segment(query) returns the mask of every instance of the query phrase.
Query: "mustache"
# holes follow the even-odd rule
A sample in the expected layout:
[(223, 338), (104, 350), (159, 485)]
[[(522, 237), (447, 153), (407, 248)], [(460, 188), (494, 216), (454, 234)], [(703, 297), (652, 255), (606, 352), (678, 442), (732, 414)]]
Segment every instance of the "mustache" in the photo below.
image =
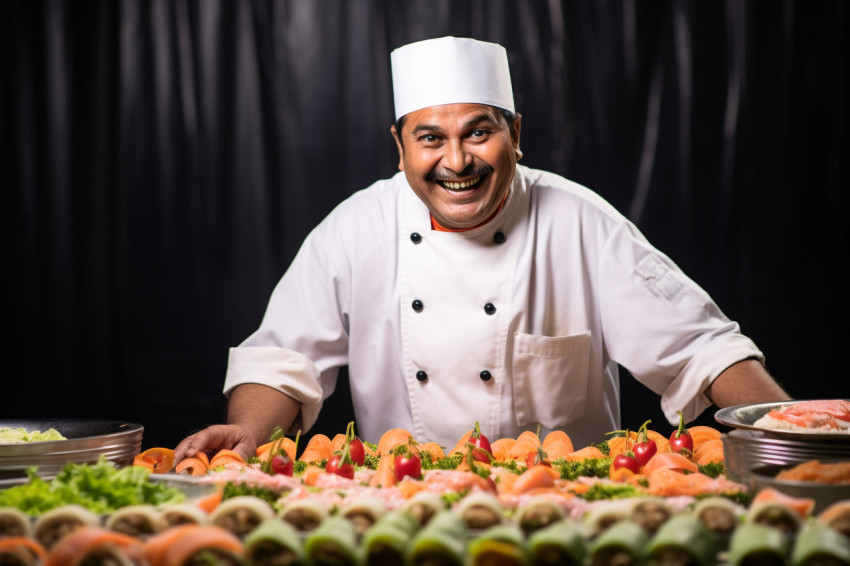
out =
[(433, 182), (446, 181), (450, 182), (457, 181), (461, 179), (485, 175), (493, 172), (495, 168), (485, 163), (473, 162), (459, 173), (443, 170), (433, 170), (426, 174), (425, 179)]

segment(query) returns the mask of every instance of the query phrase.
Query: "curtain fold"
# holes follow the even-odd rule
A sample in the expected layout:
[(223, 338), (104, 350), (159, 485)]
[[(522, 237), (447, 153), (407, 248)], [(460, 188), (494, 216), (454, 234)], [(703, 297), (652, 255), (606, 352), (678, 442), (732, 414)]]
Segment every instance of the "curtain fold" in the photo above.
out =
[[(835, 395), (829, 354), (848, 339), (848, 331), (833, 324), (846, 315), (841, 269), (847, 261), (847, 5), (841, 0), (807, 3), (792, 0), (699, 2), (465, 0), (313, 0), (92, 0), (81, 4), (52, 0), (0, 3), (0, 218), (5, 236), (5, 367), (0, 412), (3, 417), (64, 416), (129, 419), (146, 425), (146, 442), (172, 446), (188, 432), (223, 418), (222, 382), (228, 351), (258, 326), (270, 292), (312, 227), (349, 194), (397, 171), (398, 156), (388, 129), (393, 120), (389, 51), (408, 42), (448, 34), (501, 42), (508, 49), (518, 110), (522, 113), (522, 163), (559, 173), (591, 187), (635, 221), (653, 242), (699, 282), (766, 352), (769, 368), (796, 395)], [(624, 407), (624, 420), (662, 413), (650, 396), (637, 407)], [(351, 415), (343, 393), (333, 396), (327, 419)]]

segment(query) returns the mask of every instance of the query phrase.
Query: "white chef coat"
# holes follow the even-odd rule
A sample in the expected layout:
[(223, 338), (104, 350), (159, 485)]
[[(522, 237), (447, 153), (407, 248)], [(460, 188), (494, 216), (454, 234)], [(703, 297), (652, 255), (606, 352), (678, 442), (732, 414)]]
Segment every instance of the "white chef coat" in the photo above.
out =
[(605, 432), (619, 429), (619, 364), (661, 397), (662, 409), (671, 423), (678, 423), (678, 410), (690, 421), (711, 404), (704, 391), (723, 370), (739, 360), (763, 357), (754, 344), (723, 314), (707, 294), (645, 240), (635, 226), (592, 191), (556, 175), (519, 166), (506, 203), (498, 215), (486, 225), (467, 232), (433, 232), (428, 209), (409, 187), (403, 172), (350, 196), (311, 232), (272, 295), (260, 328), (230, 353), (224, 393), (243, 383), (260, 383), (282, 391), (301, 402), (301, 426), (306, 430), (314, 423), (324, 400), (334, 391), (339, 366), (348, 365), (357, 428), (362, 437), (375, 443), (388, 428), (403, 427), (421, 441), (434, 441), (451, 448), (477, 420), (488, 438), (515, 437), (523, 430), (566, 430), (577, 447), (600, 441)]

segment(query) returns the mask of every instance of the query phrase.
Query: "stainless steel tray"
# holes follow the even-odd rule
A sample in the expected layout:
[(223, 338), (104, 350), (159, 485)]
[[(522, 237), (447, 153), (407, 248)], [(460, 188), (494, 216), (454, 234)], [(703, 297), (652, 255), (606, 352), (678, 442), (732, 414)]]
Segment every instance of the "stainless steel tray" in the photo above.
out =
[(5, 479), (26, 476), (27, 468), (36, 467), (38, 475), (52, 478), (67, 462), (82, 463), (94, 463), (102, 456), (120, 466), (132, 464), (133, 459), (141, 450), (143, 425), (122, 421), (91, 419), (57, 419), (28, 419), (0, 420), (0, 427), (21, 428), (43, 431), (54, 427), (66, 440), (8, 444), (0, 444), (0, 479)]

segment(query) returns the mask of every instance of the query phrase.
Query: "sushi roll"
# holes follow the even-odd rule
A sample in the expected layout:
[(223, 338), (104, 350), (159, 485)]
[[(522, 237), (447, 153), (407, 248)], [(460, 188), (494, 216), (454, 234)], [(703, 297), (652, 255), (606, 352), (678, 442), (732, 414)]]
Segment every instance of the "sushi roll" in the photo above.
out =
[(581, 566), (587, 554), (586, 544), (582, 533), (576, 524), (568, 520), (562, 520), (547, 526), (532, 533), (528, 540), (529, 556), (529, 566)]
[(43, 514), (37, 518), (33, 527), (33, 537), (46, 549), (51, 549), (55, 543), (67, 535), (84, 526), (101, 526), (100, 517), (91, 511), (80, 505), (71, 504), (57, 507)]
[(265, 520), (245, 537), (244, 544), (249, 563), (255, 566), (294, 566), (306, 563), (303, 546), (293, 526), (277, 518), (271, 518)]
[(615, 564), (619, 566), (630, 566), (640, 564), (642, 559), (644, 549), (649, 539), (649, 534), (639, 525), (629, 519), (623, 519), (613, 524), (598, 536), (593, 542), (590, 549), (590, 565), (595, 566), (609, 566)]
[(655, 533), (673, 515), (673, 511), (664, 498), (655, 496), (646, 496), (632, 499), (630, 502), (628, 515), (630, 519), (642, 526), (648, 533)]
[(220, 527), (232, 533), (241, 539), (266, 519), (275, 517), (275, 511), (268, 502), (255, 496), (245, 495), (223, 500), (210, 515), (210, 523)]
[(105, 521), (105, 527), (110, 530), (137, 537), (147, 536), (164, 530), (167, 526), (160, 511), (152, 505), (131, 505), (119, 509), (112, 513)]
[(41, 545), (31, 538), (27, 536), (15, 535), (17, 536), (0, 536), (0, 563), (4, 566), (38, 566), (42, 564), (46, 558), (46, 551)]
[(817, 521), (810, 521), (798, 533), (792, 552), (790, 562), (792, 566), (814, 566), (818, 565), (843, 566), (850, 566), (850, 540), (837, 531)]
[(161, 516), (166, 525), (166, 528), (185, 524), (207, 524), (209, 521), (209, 515), (197, 506), (190, 503), (174, 503), (161, 507)]
[(308, 498), (303, 498), (290, 501), (285, 504), (279, 514), (280, 519), (292, 525), (297, 531), (304, 532), (309, 532), (315, 529), (328, 518), (329, 513), (326, 507), (318, 502)]
[(359, 534), (363, 533), (376, 523), (387, 511), (386, 505), (384, 501), (380, 499), (371, 497), (364, 497), (353, 502), (347, 505), (340, 511), (340, 515), (351, 522), (355, 528), (355, 532)]
[(632, 505), (630, 501), (626, 499), (615, 499), (604, 503), (587, 512), (583, 519), (584, 525), (590, 537), (593, 538), (598, 536), (613, 525), (623, 520), (630, 518)]
[(32, 536), (33, 530), (33, 521), (31, 517), (14, 507), (5, 507), (0, 507), (0, 537), (18, 537), (22, 536), (27, 537)]
[(743, 507), (722, 496), (710, 496), (698, 501), (693, 508), (693, 513), (706, 527), (710, 531), (714, 533), (732, 533), (740, 523), (746, 512)]
[(364, 564), (368, 566), (401, 566), (405, 564), (405, 558), (408, 543), (420, 527), (418, 519), (405, 511), (393, 510), (384, 515), (370, 528), (363, 535), (361, 543)]
[(468, 566), (487, 566), (495, 564), (502, 566), (525, 566), (527, 558), (527, 551), (524, 533), (517, 525), (499, 524), (488, 528), (482, 533), (477, 536), (468, 544)]
[(736, 528), (732, 535), (729, 547), (728, 560), (730, 566), (748, 566), (757, 564), (761, 566), (785, 566), (789, 548), (789, 539), (780, 531), (774, 528), (755, 523), (745, 523)]
[(457, 514), (449, 510), (445, 510), (434, 516), (412, 539), (408, 548), (408, 563), (412, 566), (426, 566), (434, 564), (439, 564), (445, 566), (460, 566), (464, 564), (468, 533), (466, 522)]
[(172, 565), (188, 566), (212, 564), (219, 566), (242, 566), (245, 562), (245, 554), (243, 542), (233, 533), (219, 526), (210, 524), (203, 525), (193, 524), (186, 524), (170, 528), (147, 539), (143, 545), (143, 559), (140, 564), (171, 566)]
[(822, 523), (843, 534), (850, 537), (850, 500), (841, 500), (831, 504), (817, 515), (817, 520)]
[(686, 514), (681, 514), (671, 518), (662, 525), (646, 546), (646, 561), (647, 565), (686, 564), (697, 566), (712, 566), (716, 563), (717, 547), (714, 536), (699, 519), (692, 515)]
[(761, 524), (778, 529), (784, 533), (791, 535), (797, 532), (803, 525), (803, 519), (794, 509), (785, 504), (780, 501), (762, 501), (758, 502), (754, 502), (750, 507), (746, 515), (746, 521), (748, 522)]
[(464, 497), (457, 505), (454, 510), (457, 513), (464, 519), (470, 529), (483, 529), (497, 525), (502, 523), (504, 518), (502, 505), (499, 500), (494, 494), (487, 492), (472, 492)]
[(421, 526), (427, 524), (433, 516), (442, 511), (447, 509), (446, 503), (441, 496), (431, 491), (420, 491), (410, 498), (405, 504), (402, 509), (417, 519)]
[(79, 566), (91, 564), (107, 564), (113, 566), (134, 566), (139, 563), (142, 543), (139, 539), (125, 534), (112, 531), (101, 526), (83, 525), (61, 539), (49, 550), (44, 562), (44, 566)]
[(355, 566), (360, 563), (357, 542), (357, 534), (352, 522), (339, 516), (330, 516), (308, 535), (304, 543), (304, 552), (309, 563), (315, 566)]
[(565, 518), (566, 514), (562, 506), (551, 499), (543, 496), (539, 496), (533, 498), (518, 508), (514, 516), (515, 521), (527, 535), (541, 528)]

